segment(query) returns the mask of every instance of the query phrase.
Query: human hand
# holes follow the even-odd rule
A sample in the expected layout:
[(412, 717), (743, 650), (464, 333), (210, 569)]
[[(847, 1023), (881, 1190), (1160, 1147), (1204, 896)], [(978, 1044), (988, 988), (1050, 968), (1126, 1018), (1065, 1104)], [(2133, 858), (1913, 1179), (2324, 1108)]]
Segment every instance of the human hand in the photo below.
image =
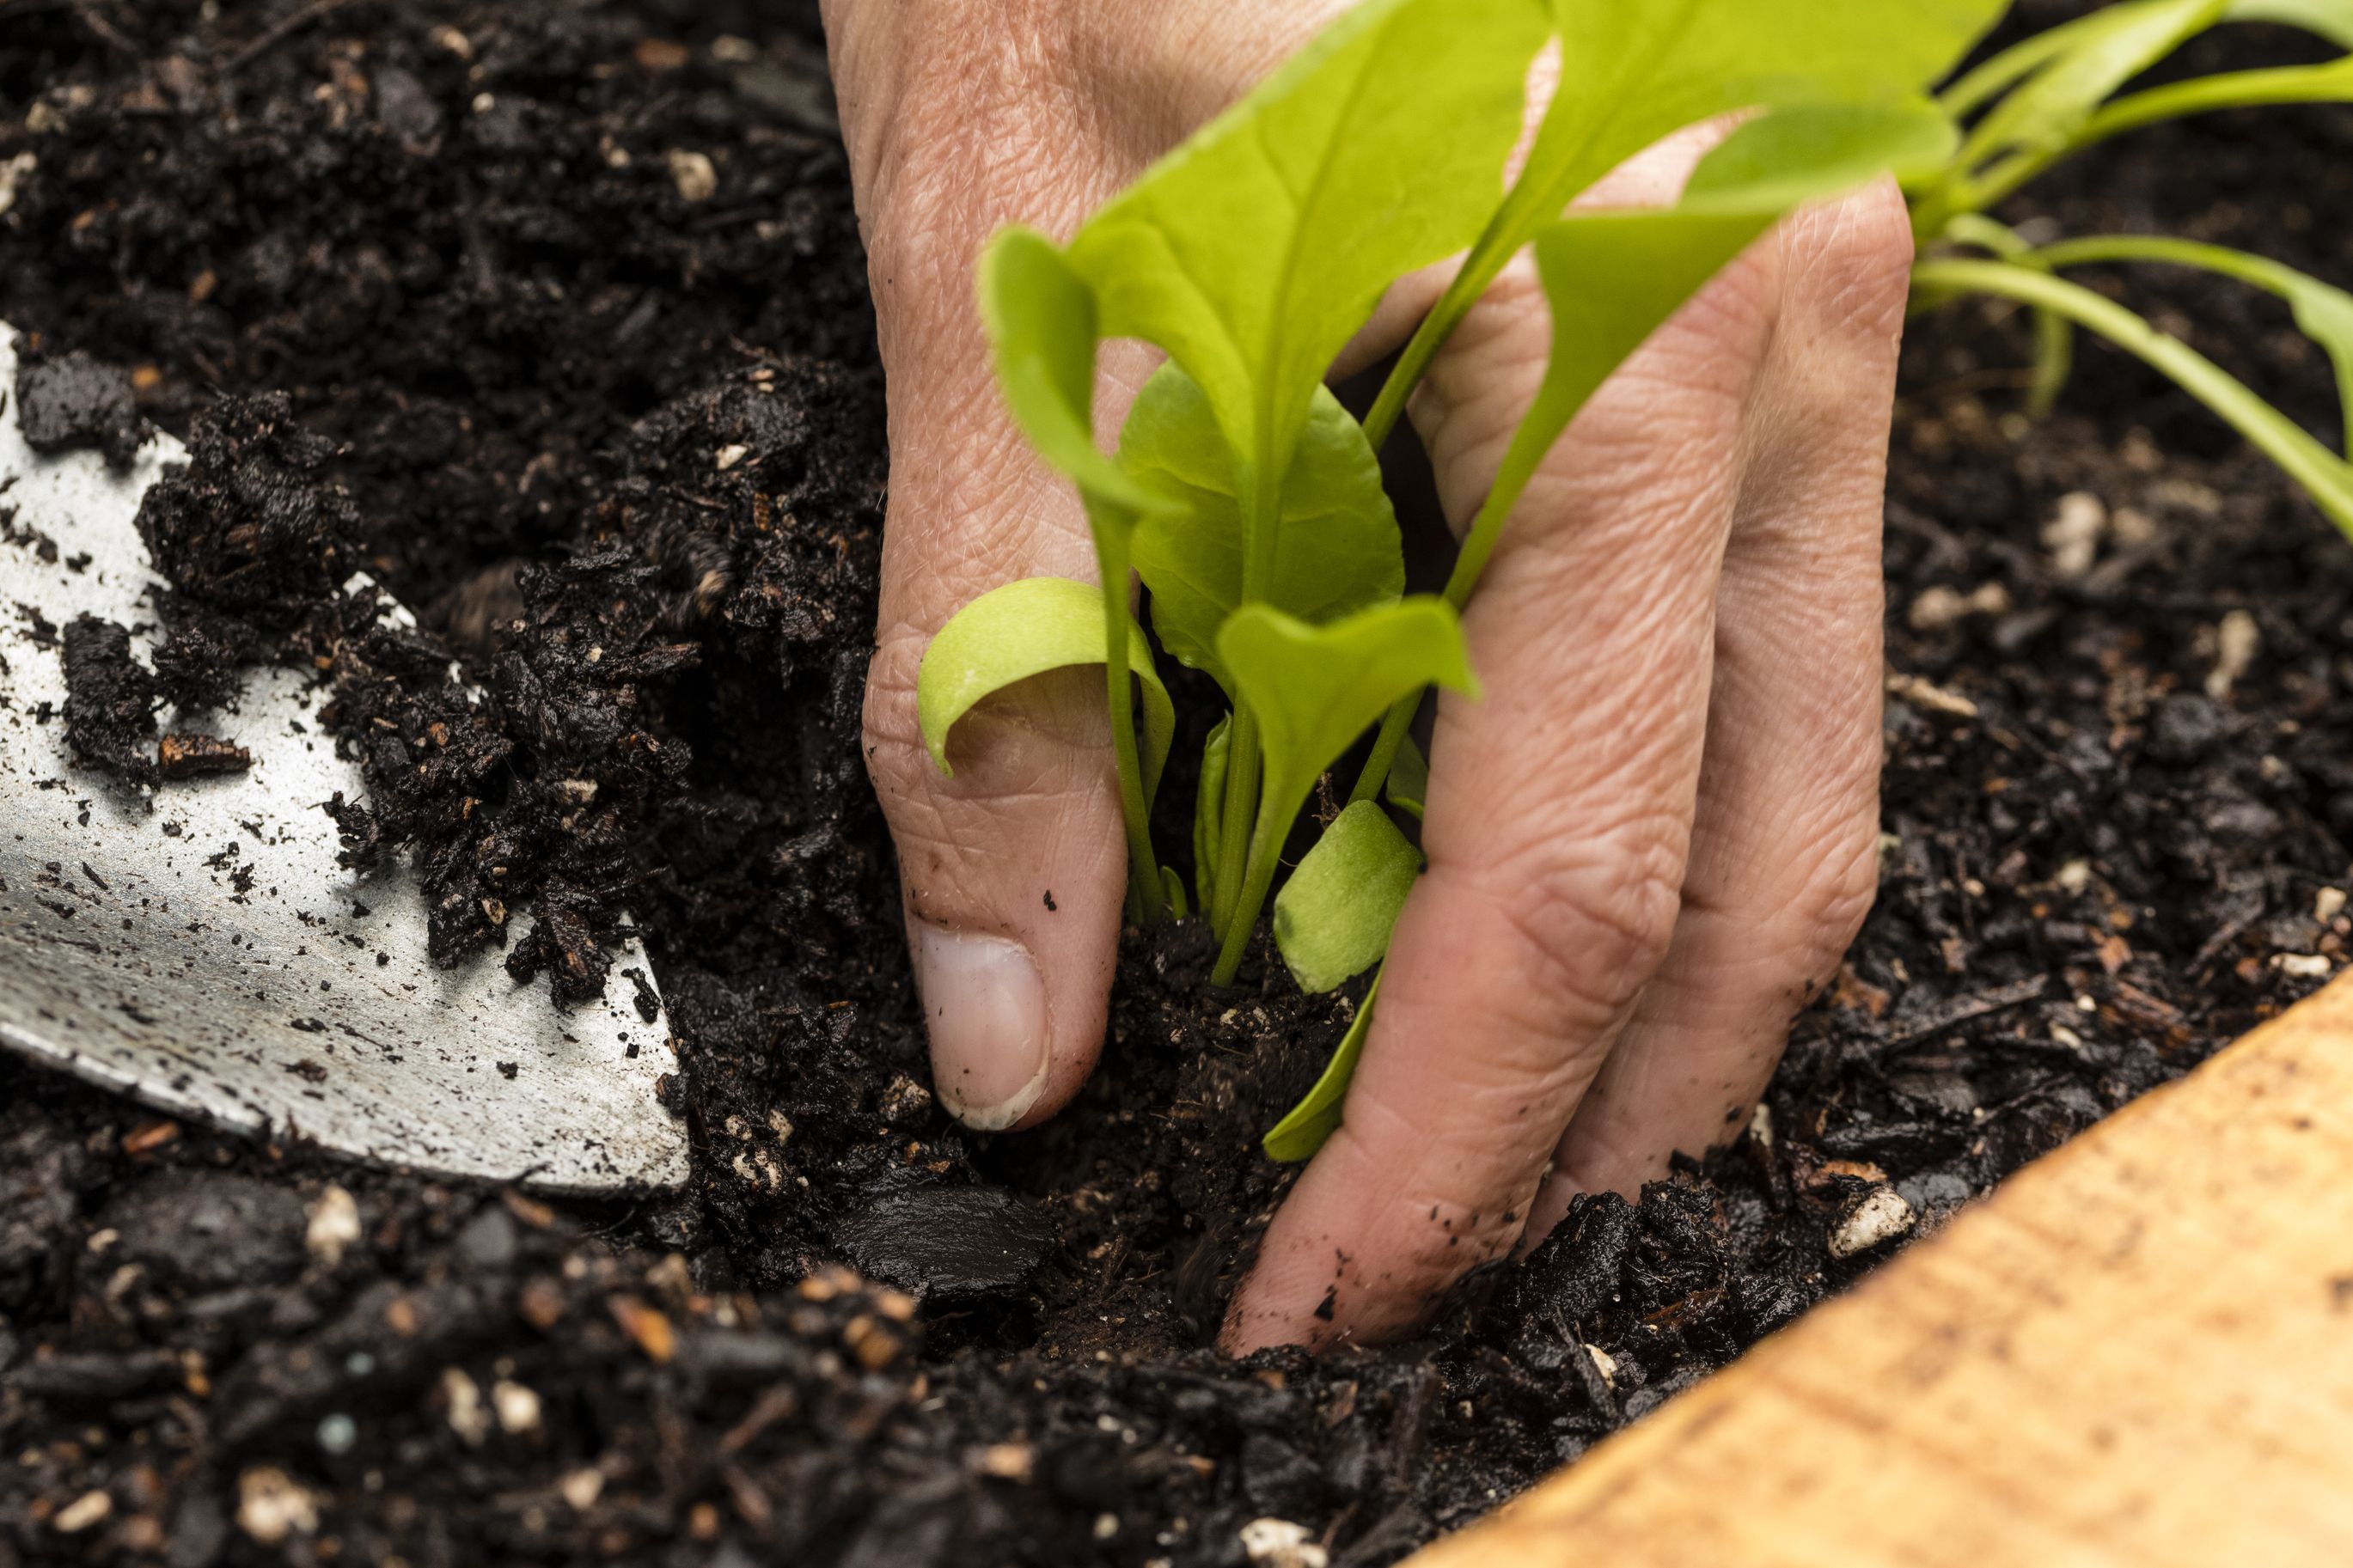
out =
[[(1484, 699), (1440, 700), (1423, 836), (1430, 866), (1398, 920), (1377, 1016), (1336, 1132), (1279, 1212), (1226, 1325), (1229, 1349), (1399, 1333), (1461, 1273), (1543, 1233), (1577, 1192), (1633, 1187), (1738, 1131), (1778, 1056), (1791, 1013), (1836, 968), (1874, 889), (1880, 661), (1879, 500), (1911, 242), (1902, 202), (1887, 188), (1799, 216), (1760, 242), (1661, 330), (1580, 415), (1523, 499), (1463, 621)], [(1032, 1126), (1075, 1094), (1101, 1048), (1127, 863), (1098, 678), (1046, 678), (968, 718), (970, 763), (941, 779), (916, 732), (915, 674), (930, 634), (978, 593), (1023, 575), (1093, 576), (1092, 549), (1075, 497), (1029, 456), (997, 396), (973, 301), (972, 261), (994, 227), (1018, 219), (1060, 234), (1343, 8), (1342, 1), (965, 0), (919, 8), (833, 0), (826, 15), (889, 375), (892, 472), (878, 646), (867, 699), (869, 766), (893, 829), (942, 1101), (976, 1129)], [(1411, 408), (1450, 520), (1467, 524), (1542, 374), (1550, 330), (1534, 276), (1518, 266), (1501, 278), (1437, 358)], [(1678, 136), (1614, 174), (1594, 198), (1621, 205), (1671, 200), (1707, 133)], [(1106, 349), (1096, 425), (1115, 429), (1152, 360), (1133, 343)], [(1443, 279), (1402, 284), (1351, 354), (1374, 358), (1398, 343)]]

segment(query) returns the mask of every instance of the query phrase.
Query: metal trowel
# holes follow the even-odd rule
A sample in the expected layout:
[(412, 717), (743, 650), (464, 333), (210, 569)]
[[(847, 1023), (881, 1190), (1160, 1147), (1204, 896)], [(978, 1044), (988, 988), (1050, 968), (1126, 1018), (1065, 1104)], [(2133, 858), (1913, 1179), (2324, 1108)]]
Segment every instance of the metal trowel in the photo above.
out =
[[(143, 493), (185, 453), (168, 437), (148, 441), (126, 472), (86, 450), (43, 458), (25, 442), (12, 395), (0, 422), (0, 510), (16, 513), (0, 544), (0, 1044), (165, 1110), (255, 1134), (298, 1137), (343, 1154), (419, 1172), (519, 1181), (546, 1190), (584, 1193), (678, 1184), (688, 1172), (685, 1129), (659, 1101), (656, 1080), (673, 1065), (664, 1017), (644, 1018), (629, 968), (651, 976), (634, 938), (617, 956), (601, 999), (559, 1011), (543, 984), (520, 984), (488, 953), (448, 971), (428, 962), (425, 907), (406, 868), (361, 875), (340, 864), (338, 830), (319, 804), (366, 794), (357, 764), (338, 758), (315, 713), (329, 693), (293, 669), (252, 670), (235, 711), (206, 714), (190, 726), (249, 752), (249, 769), (142, 790), (80, 766), (65, 742), (65, 676), (58, 631), (85, 612), (133, 629), (135, 647), (153, 646), (156, 579), (134, 521)], [(0, 395), (16, 387), (15, 333), (0, 325)]]

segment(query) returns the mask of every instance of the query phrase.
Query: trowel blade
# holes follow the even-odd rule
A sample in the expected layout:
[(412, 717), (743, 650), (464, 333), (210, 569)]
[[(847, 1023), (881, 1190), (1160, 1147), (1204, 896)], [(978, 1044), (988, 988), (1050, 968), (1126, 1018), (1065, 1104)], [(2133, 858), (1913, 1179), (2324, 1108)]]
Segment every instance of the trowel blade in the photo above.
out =
[(127, 474), (110, 471), (95, 452), (41, 458), (24, 442), (16, 418), (15, 333), (0, 325), (0, 510), (14, 508), (13, 542), (0, 541), (0, 1043), (166, 1110), (257, 1133), (300, 1136), (343, 1153), (421, 1172), (516, 1180), (567, 1193), (679, 1184), (687, 1173), (685, 1129), (658, 1101), (657, 1079), (674, 1065), (664, 1017), (642, 1018), (629, 969), (653, 979), (634, 939), (617, 958), (604, 998), (559, 1011), (544, 986), (515, 984), (492, 953), (445, 972), (428, 962), (424, 902), (406, 868), (363, 877), (338, 863), (339, 836), (319, 803), (367, 795), (356, 764), (339, 759), (315, 714), (327, 692), (282, 668), (250, 672), (237, 712), (201, 715), (190, 727), (249, 749), (250, 771), (141, 790), (78, 765), (65, 742), (62, 652), (52, 632), (85, 611), (131, 627), (142, 649), (154, 640), (153, 573), (133, 521), (143, 492), (185, 453), (167, 437), (149, 442)]

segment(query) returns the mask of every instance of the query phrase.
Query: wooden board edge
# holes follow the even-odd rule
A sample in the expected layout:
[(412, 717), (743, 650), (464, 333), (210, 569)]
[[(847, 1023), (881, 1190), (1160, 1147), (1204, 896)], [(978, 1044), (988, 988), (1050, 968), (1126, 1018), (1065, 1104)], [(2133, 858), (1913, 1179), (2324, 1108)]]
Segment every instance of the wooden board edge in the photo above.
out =
[(2025, 1169), (1874, 1273), (1482, 1522), (1413, 1556), (1406, 1568), (1609, 1564), (1610, 1568), (1817, 1568), (1824, 1563), (1963, 1568), (1992, 1563), (2172, 1565), (2353, 1563), (2353, 974), (2248, 1034), (2186, 1078), (2143, 1097)]

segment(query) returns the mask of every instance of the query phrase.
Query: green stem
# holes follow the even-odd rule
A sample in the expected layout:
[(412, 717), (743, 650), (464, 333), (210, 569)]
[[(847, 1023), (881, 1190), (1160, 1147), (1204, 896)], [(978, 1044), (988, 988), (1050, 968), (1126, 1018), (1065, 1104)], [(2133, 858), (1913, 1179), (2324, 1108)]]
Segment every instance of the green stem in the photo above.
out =
[(1280, 814), (1261, 809), (1251, 836), (1247, 869), (1230, 921), (1224, 927), (1221, 951), (1211, 977), (1214, 985), (1231, 984), (1271, 884), (1287, 825), (1278, 821)]
[[(1505, 454), (1491, 489), (1464, 539), (1444, 590), (1444, 597), (1459, 613), (1464, 608), (1497, 544), (1511, 512), (1540, 466), (1549, 440), (1537, 437), (1525, 421)], [(1422, 695), (1419, 689), (1398, 699), (1385, 717), (1380, 734), (1351, 795), (1351, 802), (1373, 799), (1381, 787)]]
[(2236, 108), (2353, 100), (2353, 61), (2342, 59), (2322, 65), (2220, 73), (2153, 89), (2113, 100), (2090, 117), (2082, 129), (2055, 149), (2016, 152), (1977, 174), (1957, 176), (1922, 212), (1933, 228), (1955, 213), (1979, 211), (1995, 205), (2066, 157), (2120, 134), (2162, 121)]
[(1350, 796), (1350, 805), (1375, 799), (1384, 784), (1406, 735), (1421, 694), (1419, 690), (1400, 700), (1384, 715), (1382, 725)]
[(1240, 900), (1241, 874), (1256, 814), (1261, 760), (1258, 724), (1251, 709), (1237, 701), (1229, 735), (1229, 753), (1215, 888), (1217, 898), (1211, 913), (1212, 929), (1223, 936), (1229, 932)]
[(2205, 356), (2102, 295), (2034, 268), (1995, 261), (1934, 259), (1917, 264), (1914, 273), (1915, 285), (1933, 295), (1985, 294), (2048, 310), (2105, 338), (2158, 369), (2227, 422), (2306, 490), (2334, 524), (2353, 539), (2353, 468)]
[(1114, 526), (1096, 530), (1096, 544), (1103, 578), (1102, 591), (1105, 619), (1105, 668), (1107, 705), (1112, 725), (1116, 770), (1131, 864), (1128, 894), (1130, 911), (1140, 923), (1155, 923), (1166, 915), (1162, 880), (1151, 840), (1134, 723), (1134, 700), (1129, 655), (1131, 615), (1127, 600), (1128, 551), (1124, 535)]

